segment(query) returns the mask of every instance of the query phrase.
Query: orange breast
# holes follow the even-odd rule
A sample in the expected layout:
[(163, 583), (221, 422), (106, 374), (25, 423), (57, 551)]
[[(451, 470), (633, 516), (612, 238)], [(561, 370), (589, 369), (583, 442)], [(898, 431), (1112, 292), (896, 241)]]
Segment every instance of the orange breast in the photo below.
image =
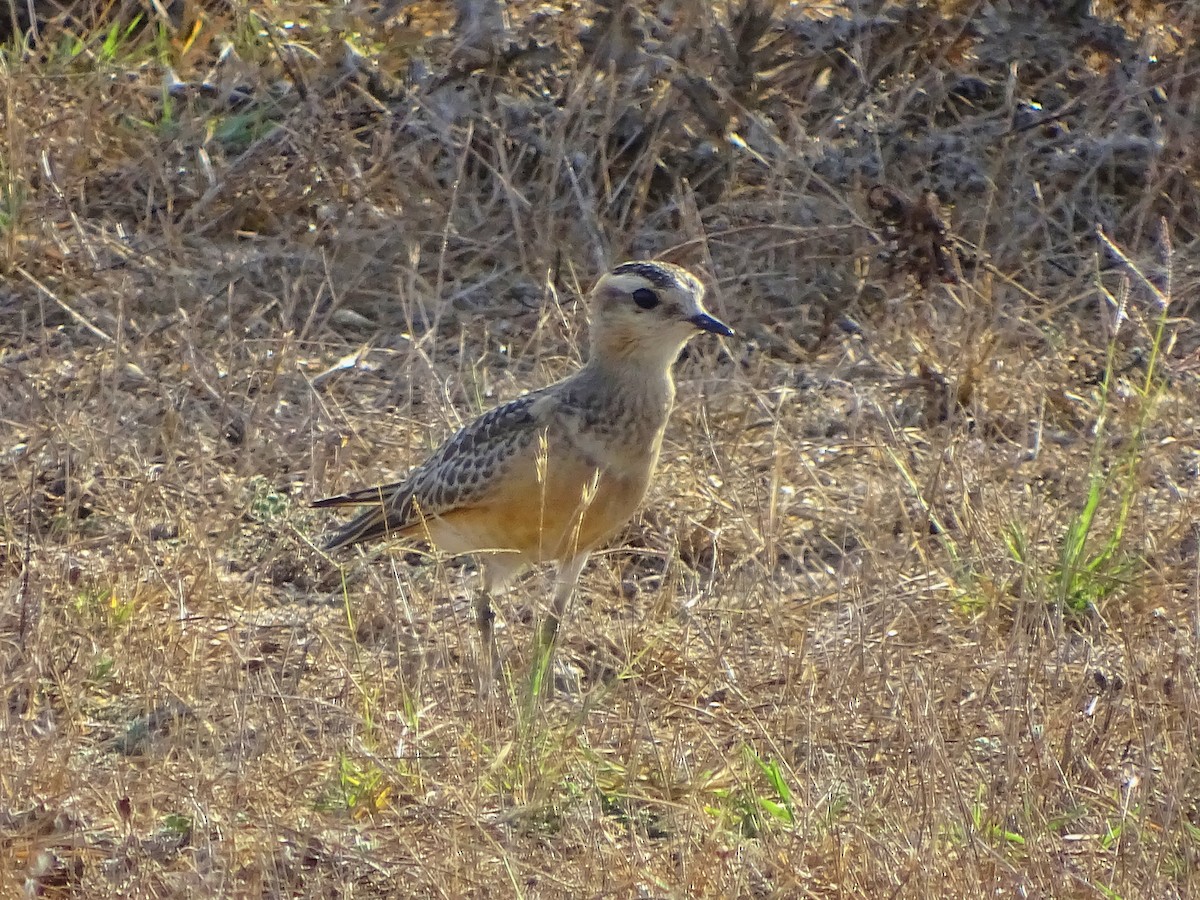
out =
[(491, 550), (514, 551), (530, 562), (566, 558), (599, 545), (621, 527), (636, 510), (645, 493), (651, 472), (629, 477), (606, 472), (597, 479), (595, 468), (580, 459), (549, 457), (544, 477), (539, 479), (537, 466), (533, 459), (509, 470), (495, 491), (482, 502), (466, 508), (449, 511), (429, 523), (429, 533), (435, 544), (449, 554)]

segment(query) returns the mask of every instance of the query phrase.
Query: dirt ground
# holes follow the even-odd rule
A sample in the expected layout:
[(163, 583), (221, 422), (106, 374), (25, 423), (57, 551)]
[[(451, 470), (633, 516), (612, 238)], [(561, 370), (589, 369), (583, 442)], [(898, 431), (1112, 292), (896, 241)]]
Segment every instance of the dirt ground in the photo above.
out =
[[(35, 4), (0, 56), (0, 897), (983, 897), (1182, 898), (1200, 895), (1200, 495), (1200, 334), (1200, 11), (1192, 2), (530, 3), (209, 2)], [(339, 519), (307, 504), (331, 493), (397, 478), (476, 413), (575, 370), (587, 352), (585, 293), (604, 270), (628, 258), (664, 258), (696, 270), (734, 338), (693, 341), (676, 366), (679, 397), (645, 509), (587, 569), (562, 636), (553, 692), (537, 700), (522, 682), (554, 571), (537, 569), (497, 604), (508, 684), (491, 702), (475, 693), (474, 563), (394, 543), (326, 554), (318, 546)]]

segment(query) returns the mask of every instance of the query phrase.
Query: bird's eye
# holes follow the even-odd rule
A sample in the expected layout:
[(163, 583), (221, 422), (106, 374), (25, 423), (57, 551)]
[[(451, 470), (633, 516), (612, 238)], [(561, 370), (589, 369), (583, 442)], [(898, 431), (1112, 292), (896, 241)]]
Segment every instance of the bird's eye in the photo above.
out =
[(640, 288), (632, 292), (632, 296), (636, 304), (641, 308), (647, 310), (653, 309), (661, 302), (659, 297), (656, 292), (647, 288)]

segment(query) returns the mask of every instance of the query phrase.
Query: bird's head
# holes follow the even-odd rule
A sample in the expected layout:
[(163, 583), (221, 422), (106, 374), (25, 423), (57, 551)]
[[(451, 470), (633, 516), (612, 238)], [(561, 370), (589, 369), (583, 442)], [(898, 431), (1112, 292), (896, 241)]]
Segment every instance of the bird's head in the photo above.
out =
[(696, 277), (681, 267), (663, 262), (635, 261), (621, 264), (600, 279), (592, 292), (591, 331), (592, 354), (616, 361), (660, 362), (664, 367), (670, 365), (690, 338), (701, 332), (731, 337), (733, 330), (707, 312), (702, 303), (705, 288)]

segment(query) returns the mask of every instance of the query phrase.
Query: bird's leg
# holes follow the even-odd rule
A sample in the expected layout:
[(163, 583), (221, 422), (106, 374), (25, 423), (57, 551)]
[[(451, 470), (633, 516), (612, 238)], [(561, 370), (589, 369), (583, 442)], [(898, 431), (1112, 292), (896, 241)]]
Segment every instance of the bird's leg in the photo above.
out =
[(490, 588), (485, 585), (479, 587), (474, 604), (474, 611), (480, 634), (481, 650), (481, 662), (478, 683), (481, 696), (487, 696), (491, 694), (499, 664), (499, 659), (495, 639), (494, 629), (495, 613), (492, 607)]
[(502, 672), (501, 662), (495, 638), (495, 614), (492, 604), (493, 597), (507, 589), (512, 579), (522, 569), (523, 564), (519, 557), (511, 554), (492, 556), (482, 563), (482, 581), (477, 590), (473, 609), (480, 635), (480, 653), (481, 665), (478, 680), (480, 695), (487, 696), (492, 692), (495, 680)]
[(581, 553), (565, 562), (560, 568), (556, 581), (555, 591), (550, 612), (542, 628), (542, 640), (551, 644), (555, 641), (560, 622), (565, 615), (567, 606), (573, 594), (583, 568), (589, 557), (589, 553)]
[(554, 648), (559, 626), (566, 613), (566, 608), (574, 592), (582, 570), (588, 559), (590, 553), (585, 552), (576, 555), (562, 564), (558, 573), (550, 611), (541, 626), (535, 654), (533, 674), (533, 692), (535, 696), (540, 692), (546, 675), (550, 670)]

